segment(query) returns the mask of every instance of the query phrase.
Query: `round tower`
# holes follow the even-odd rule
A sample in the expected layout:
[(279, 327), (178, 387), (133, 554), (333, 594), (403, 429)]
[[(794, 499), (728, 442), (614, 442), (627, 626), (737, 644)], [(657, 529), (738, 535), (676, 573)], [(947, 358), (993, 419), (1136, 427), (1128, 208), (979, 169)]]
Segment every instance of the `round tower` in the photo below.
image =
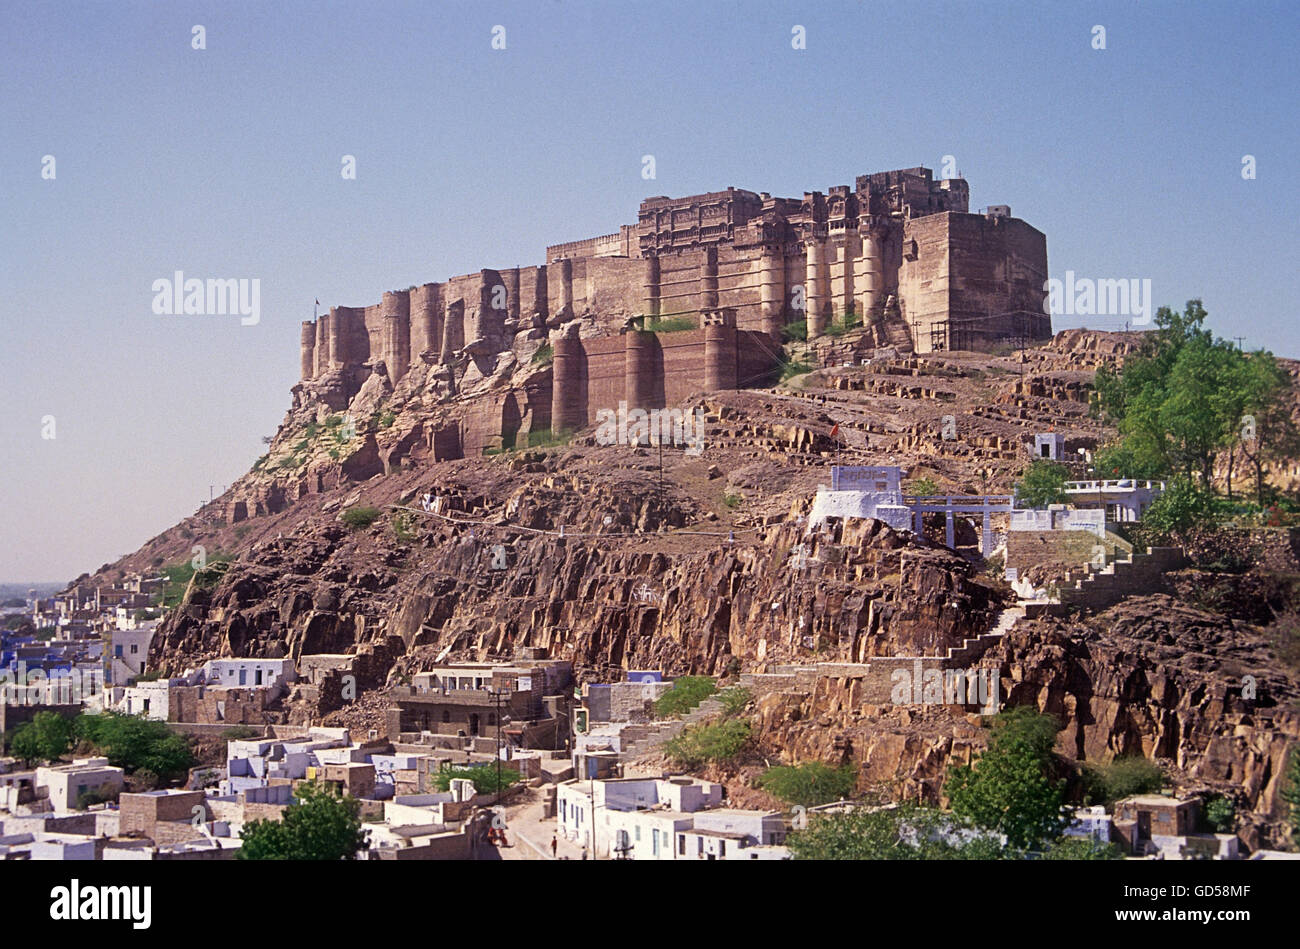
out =
[(410, 294), (408, 290), (383, 292), (381, 303), (381, 314), (383, 333), (382, 354), (390, 380), (394, 385), (405, 375), (409, 367), (411, 356), (410, 333)]
[(705, 248), (701, 285), (701, 309), (711, 309), (719, 306), (718, 261), (717, 246), (710, 246)]
[(657, 367), (655, 357), (656, 338), (653, 333), (630, 330), (625, 334), (625, 397), (629, 410), (639, 408), (648, 410), (659, 406), (655, 404), (655, 387)]
[(784, 324), (785, 263), (782, 249), (769, 247), (764, 249), (760, 265), (760, 310), (763, 332), (779, 342)]
[(581, 341), (577, 336), (560, 335), (553, 338), (551, 427), (554, 434), (576, 431), (586, 426), (586, 394), (582, 368), (584, 352)]
[(814, 238), (806, 242), (806, 264), (805, 297), (807, 328), (807, 338), (811, 340), (823, 334), (827, 323), (826, 310), (829, 301), (826, 277), (825, 247), (822, 239)]
[(307, 381), (313, 378), (315, 371), (315, 347), (317, 330), (314, 321), (302, 321), (300, 336), (300, 381)]
[(565, 258), (558, 262), (560, 274), (559, 301), (559, 309), (567, 316), (571, 316), (573, 305), (573, 263), (571, 259)]
[(880, 318), (882, 306), (881, 292), (883, 288), (881, 272), (883, 255), (881, 238), (879, 232), (874, 230), (863, 231), (861, 254), (858, 259), (858, 275), (856, 283), (856, 290), (859, 301), (859, 308), (867, 322), (874, 322)]
[(705, 317), (708, 321), (704, 327), (705, 371), (705, 388), (709, 390), (728, 390), (737, 388), (738, 363), (737, 336), (734, 311), (722, 310)]
[(312, 377), (321, 375), (330, 369), (329, 333), (328, 328), (330, 319), (329, 314), (321, 314), (316, 321), (316, 337), (314, 350), (315, 360), (315, 370)]
[(655, 255), (646, 259), (645, 286), (645, 298), (644, 311), (647, 318), (652, 319), (658, 317), (660, 310), (660, 292), (661, 270), (659, 258)]

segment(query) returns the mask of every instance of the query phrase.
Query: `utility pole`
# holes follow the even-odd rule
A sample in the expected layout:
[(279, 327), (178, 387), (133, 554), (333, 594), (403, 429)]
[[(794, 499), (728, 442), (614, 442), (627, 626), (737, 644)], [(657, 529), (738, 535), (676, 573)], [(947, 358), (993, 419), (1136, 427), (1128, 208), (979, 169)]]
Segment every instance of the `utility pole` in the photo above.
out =
[(1238, 347), (1239, 351), (1243, 351), (1243, 345), (1244, 337), (1240, 336), (1233, 337), (1238, 343)]

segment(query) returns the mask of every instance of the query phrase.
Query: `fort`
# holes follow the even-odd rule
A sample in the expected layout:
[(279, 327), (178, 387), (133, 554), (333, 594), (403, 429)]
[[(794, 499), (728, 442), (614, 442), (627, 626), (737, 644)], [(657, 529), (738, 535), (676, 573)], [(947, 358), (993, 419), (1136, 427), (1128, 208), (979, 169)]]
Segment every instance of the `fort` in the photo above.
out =
[[(813, 340), (854, 327), (876, 345), (917, 352), (979, 349), (1052, 335), (1046, 302), (1046, 237), (1000, 204), (972, 214), (965, 179), (934, 180), (931, 170), (919, 167), (859, 176), (854, 183), (788, 199), (734, 188), (680, 198), (652, 197), (642, 201), (636, 222), (609, 234), (547, 247), (544, 264), (478, 272), (383, 294), (378, 305), (333, 308), (302, 326), (300, 390), (331, 391), (341, 403), (352, 399), (372, 374), (394, 387), (415, 370), (423, 381), (433, 368), (452, 381), (472, 363), (484, 378), (498, 370), (499, 355), (550, 343), (548, 372), (530, 374), (487, 409), (491, 442), (510, 445), (519, 429), (569, 431), (584, 427), (621, 401), (646, 410), (665, 407), (700, 391), (764, 386), (774, 382), (788, 337)], [(462, 440), (455, 456), (475, 448)]]

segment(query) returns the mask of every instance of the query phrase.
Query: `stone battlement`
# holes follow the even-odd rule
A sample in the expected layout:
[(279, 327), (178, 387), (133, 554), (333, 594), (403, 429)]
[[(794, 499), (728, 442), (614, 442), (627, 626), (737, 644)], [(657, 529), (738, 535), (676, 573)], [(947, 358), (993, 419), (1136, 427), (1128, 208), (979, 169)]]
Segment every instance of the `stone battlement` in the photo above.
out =
[(611, 234), (547, 247), (546, 264), (475, 273), (384, 294), (380, 303), (364, 307), (331, 307), (329, 313), (302, 324), (301, 377), (305, 382), (331, 372), (347, 373), (382, 363), (393, 385), (414, 367), (448, 362), (459, 353), (489, 354), (508, 350), (515, 332), (543, 324), (555, 327), (582, 314), (611, 336), (632, 317), (668, 318), (721, 309), (735, 310), (738, 330), (765, 334), (778, 342), (786, 323), (806, 318), (809, 338), (821, 336), (830, 322), (850, 313), (870, 324), (888, 319), (911, 337), (915, 351), (985, 347), (1017, 337), (1049, 338), (1052, 326), (1043, 306), (1047, 268), (1045, 236), (1000, 206), (988, 214), (969, 214), (969, 187), (963, 179), (934, 180), (930, 170), (920, 167), (859, 176), (854, 183), (786, 199), (734, 188), (681, 198), (651, 197), (642, 202), (636, 223)]

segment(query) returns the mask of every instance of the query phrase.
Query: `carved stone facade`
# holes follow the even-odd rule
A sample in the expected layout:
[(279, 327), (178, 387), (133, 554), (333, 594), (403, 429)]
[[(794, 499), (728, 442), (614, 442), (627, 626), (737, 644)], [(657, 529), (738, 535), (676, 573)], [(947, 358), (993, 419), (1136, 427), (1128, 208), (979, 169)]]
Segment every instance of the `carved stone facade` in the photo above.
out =
[[(873, 328), (872, 338), (922, 351), (977, 348), (1051, 337), (1050, 317), (1045, 313), (1046, 237), (999, 205), (982, 214), (969, 214), (969, 190), (965, 179), (934, 180), (930, 170), (920, 167), (859, 176), (854, 183), (789, 199), (734, 189), (681, 198), (651, 197), (642, 202), (637, 222), (616, 233), (546, 248), (546, 264), (480, 272), (385, 294), (378, 305), (336, 308), (301, 327), (301, 378), (325, 402), (345, 404), (367, 383), (377, 392), (396, 385), (411, 371), (476, 363), (483, 376), (522, 338), (535, 340), (554, 330), (554, 385), (549, 401), (539, 391), (530, 401), (553, 404), (551, 425), (563, 429), (590, 421), (592, 406), (652, 392), (671, 402), (671, 393), (769, 384), (787, 323), (805, 319), (809, 340), (848, 320)], [(637, 318), (675, 321), (673, 336), (619, 338)], [(682, 319), (698, 329), (680, 333)], [(608, 392), (592, 390), (598, 379)]]

